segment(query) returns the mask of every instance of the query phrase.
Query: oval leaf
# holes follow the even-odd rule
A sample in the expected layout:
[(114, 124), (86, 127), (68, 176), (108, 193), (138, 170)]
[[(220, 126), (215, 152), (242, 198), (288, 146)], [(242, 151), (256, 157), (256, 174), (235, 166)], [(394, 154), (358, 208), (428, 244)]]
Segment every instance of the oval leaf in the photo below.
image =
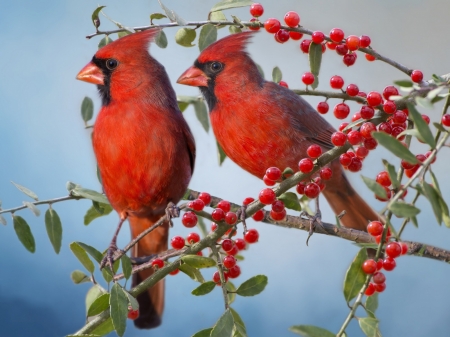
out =
[(394, 166), (385, 160), (383, 158), (383, 163), (388, 173), (392, 184), (394, 188), (398, 188), (400, 187), (400, 183), (397, 178), (397, 174)]
[(180, 265), (179, 270), (186, 274), (187, 275), (192, 279), (195, 281), (202, 283), (206, 282), (205, 281), (202, 275), (199, 270), (185, 263)]
[(205, 102), (202, 100), (196, 100), (193, 104), (195, 111), (196, 116), (197, 118), (200, 122), (207, 133), (209, 132), (209, 123), (208, 114)]
[(379, 337), (380, 335), (378, 327), (378, 323), (379, 323), (377, 319), (369, 317), (364, 317), (366, 318), (359, 318), (358, 320), (360, 327), (367, 337)]
[(230, 310), (228, 308), (224, 313), (219, 319), (216, 323), (211, 332), (211, 337), (230, 337), (232, 334), (234, 326), (234, 321), (233, 316)]
[(23, 201), (23, 204), (29, 209), (30, 209), (35, 216), (39, 216), (40, 214), (40, 210), (32, 203), (27, 201)]
[(175, 22), (180, 26), (184, 26), (188, 23), (175, 12), (166, 7), (161, 1), (162, 0), (158, 0), (159, 3), (161, 7), (162, 8), (169, 19), (170, 21)]
[(375, 314), (376, 311), (378, 307), (378, 293), (376, 293), (371, 296), (367, 297), (365, 307), (365, 309), (373, 314)]
[(97, 284), (90, 288), (86, 295), (85, 303), (86, 305), (86, 315), (88, 311), (88, 310), (94, 301), (100, 296), (106, 292), (104, 289)]
[(203, 283), (193, 290), (192, 291), (191, 293), (196, 296), (200, 296), (205, 295), (209, 293), (216, 287), (216, 283), (212, 281), (208, 281), (208, 282)]
[(126, 323), (128, 311), (128, 298), (123, 291), (121, 287), (118, 283), (114, 283), (111, 290), (110, 301), (109, 300), (110, 307), (110, 311), (112, 322), (118, 336), (123, 336), (126, 328)]
[(385, 188), (384, 190), (383, 186), (376, 182), (376, 181), (361, 175), (361, 177), (366, 185), (371, 191), (375, 193), (375, 195), (381, 198), (385, 199), (387, 198), (387, 194)]
[(79, 284), (92, 281), (91, 280), (91, 279), (81, 271), (80, 270), (76, 270), (71, 273), (71, 277), (72, 281), (76, 284)]
[(122, 288), (123, 291), (127, 297), (129, 302), (129, 304), (132, 308), (134, 310), (138, 310), (139, 308), (139, 304), (136, 298), (129, 293), (129, 292)]
[(91, 273), (93, 273), (95, 268), (93, 263), (88, 256), (85, 250), (76, 242), (72, 242), (70, 245), (70, 249), (71, 249), (73, 253), (86, 269)]
[(262, 68), (259, 64), (256, 64), (258, 71), (260, 74), (263, 79), (265, 77), (264, 72)]
[(296, 326), (293, 326), (289, 328), (289, 330), (295, 333), (304, 337), (335, 337), (335, 334), (334, 334), (327, 330), (322, 328), (310, 325), (300, 325)]
[(122, 270), (124, 275), (126, 279), (129, 279), (132, 273), (132, 264), (130, 258), (125, 254), (121, 256), (122, 266)]
[(156, 37), (155, 36), (155, 40), (154, 40), (157, 46), (164, 49), (165, 48), (167, 47), (168, 43), (168, 41), (165, 32), (162, 30), (160, 30), (160, 31)]
[[(243, 30), (239, 27), (235, 26), (230, 25), (232, 26), (229, 26), (229, 32), (232, 34), (241, 33), (242, 31)], [(218, 27), (221, 28), (223, 27)]]
[(158, 20), (160, 19), (167, 18), (167, 16), (161, 13), (152, 13), (150, 16), (150, 20), (151, 24), (153, 24), (152, 20)]
[(390, 211), (395, 215), (399, 217), (408, 218), (413, 217), (420, 213), (420, 209), (419, 209), (414, 206), (413, 205), (402, 202), (394, 202), (389, 208)]
[(313, 42), (311, 42), (309, 49), (309, 58), (310, 70), (316, 77), (319, 75), (322, 58), (322, 48), (321, 44), (317, 44)]
[(191, 43), (195, 40), (196, 36), (196, 31), (192, 29), (188, 28), (182, 28), (177, 31), (177, 32), (175, 36), (175, 40), (179, 45), (187, 47), (191, 47), (195, 45)]
[(100, 264), (103, 258), (103, 254), (91, 246), (81, 242), (75, 242), (80, 246)]
[(114, 41), (108, 36), (106, 36), (102, 39), (101, 39), (98, 45), (98, 49), (102, 48), (103, 47), (112, 42)]
[(93, 190), (88, 189), (77, 186), (71, 192), (74, 196), (78, 196), (105, 204), (109, 204), (109, 202), (105, 195)]
[(207, 328), (209, 329), (204, 329), (200, 331), (199, 331), (190, 337), (210, 337), (212, 329), (213, 328)]
[(97, 203), (95, 206), (93, 204), (86, 213), (84, 217), (84, 225), (88, 225), (94, 220), (100, 217), (105, 216), (111, 213), (113, 209), (111, 205), (102, 203), (98, 203), (97, 202), (93, 201), (94, 202), (92, 203)]
[(106, 310), (109, 306), (110, 294), (106, 293), (105, 293), (96, 298), (89, 308), (87, 314), (88, 317), (97, 315)]
[(291, 192), (286, 192), (284, 193), (278, 197), (278, 199), (283, 201), (286, 208), (294, 210), (301, 211), (301, 207), (297, 196), (295, 193)]
[(409, 117), (413, 120), (415, 127), (418, 131), (420, 135), (421, 140), (425, 141), (429, 146), (430, 144), (431, 149), (435, 149), (436, 145), (434, 138), (428, 125), (424, 120), (413, 104), (409, 103), (407, 103), (407, 107), (409, 112)]
[(50, 207), (45, 214), (45, 222), (47, 233), (54, 250), (56, 254), (59, 254), (62, 242), (62, 225), (58, 214)]
[(38, 201), (38, 197), (34, 192), (23, 186), (15, 183), (12, 180), (11, 182), (18, 190), (35, 200)]
[(235, 301), (236, 295), (236, 288), (234, 284), (229, 280), (226, 283), (226, 288), (228, 292), (228, 295), (227, 293), (229, 304), (231, 304)]
[(235, 330), (237, 331), (240, 336), (246, 336), (247, 334), (246, 328), (245, 324), (240, 316), (234, 309), (230, 308), (231, 313), (232, 313), (235, 326)]
[(99, 22), (99, 18), (98, 16), (101, 10), (107, 6), (98, 6), (93, 12), (91, 18), (93, 23), (96, 28), (98, 28), (100, 24)]
[(217, 141), (216, 141), (218, 157), (219, 165), (220, 167), (224, 161), (225, 160), (227, 156), (224, 151), (223, 149)]
[(442, 220), (443, 211), (441, 207), (440, 198), (441, 198), (437, 190), (431, 185), (423, 181), (422, 186), (422, 187), (426, 197), (429, 201), (432, 207), (434, 213), (436, 217), (438, 223), (441, 224), (443, 219)]
[(81, 107), (81, 113), (83, 121), (86, 123), (93, 118), (94, 106), (92, 99), (88, 97), (85, 97), (82, 102)]
[(114, 327), (112, 323), (111, 317), (110, 317), (105, 321), (103, 322), (92, 331), (93, 334), (96, 334), (100, 336), (105, 336), (109, 334), (110, 332), (114, 331)]
[(253, 3), (253, 1), (247, 0), (225, 0), (218, 3), (212, 7), (211, 12), (233, 8), (249, 6)]
[[(219, 11), (213, 11), (215, 12), (210, 12), (209, 19), (210, 21), (214, 22), (227, 21), (227, 19), (223, 12)], [(218, 26), (219, 29), (225, 27), (223, 26)], [(234, 26), (229, 26), (232, 27)]]
[(398, 140), (390, 135), (383, 132), (373, 132), (372, 135), (378, 143), (394, 154), (397, 157), (403, 159), (409, 163), (414, 164), (418, 164), (419, 162), (415, 156)]
[(212, 267), (216, 265), (216, 261), (211, 258), (202, 256), (194, 255), (186, 255), (181, 258), (183, 262), (184, 262), (195, 268), (207, 268)]
[(366, 279), (366, 274), (363, 272), (362, 267), (363, 262), (367, 259), (367, 250), (363, 247), (357, 254), (347, 271), (345, 276), (344, 283), (344, 288), (343, 290), (346, 301), (349, 302), (356, 297), (359, 292), (364, 284)]
[(33, 253), (35, 252), (35, 241), (33, 235), (29, 226), (25, 220), (22, 217), (14, 215), (13, 218), (13, 223), (16, 234), (20, 241), (27, 250)]
[(217, 40), (217, 29), (214, 25), (210, 24), (207, 24), (202, 27), (200, 32), (198, 46), (199, 46), (199, 50), (202, 51), (209, 45)]
[(276, 83), (279, 83), (281, 81), (282, 77), (282, 73), (279, 67), (274, 67), (272, 73), (272, 81)]
[(241, 296), (253, 296), (258, 294), (262, 292), (265, 288), (268, 282), (268, 280), (267, 276), (263, 275), (256, 275), (243, 283), (237, 288), (236, 293)]

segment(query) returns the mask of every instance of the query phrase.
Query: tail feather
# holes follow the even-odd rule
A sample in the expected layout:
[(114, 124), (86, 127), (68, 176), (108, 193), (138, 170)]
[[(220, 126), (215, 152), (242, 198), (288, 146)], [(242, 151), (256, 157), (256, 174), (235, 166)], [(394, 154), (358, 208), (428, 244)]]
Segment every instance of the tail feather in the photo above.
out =
[[(149, 329), (154, 328), (160, 325), (164, 306), (164, 280), (161, 280), (151, 288), (137, 296), (137, 300), (139, 304), (139, 316), (134, 322), (135, 326), (142, 329)], [(167, 250), (168, 246), (168, 225), (166, 224), (157, 228), (153, 231), (142, 238), (132, 251), (132, 256), (137, 257), (146, 256), (160, 253)], [(141, 218), (135, 217), (130, 217), (129, 219), (132, 236), (134, 238), (144, 230), (153, 225), (158, 219)], [(153, 269), (148, 269), (133, 275), (132, 284), (133, 287), (153, 274)]]

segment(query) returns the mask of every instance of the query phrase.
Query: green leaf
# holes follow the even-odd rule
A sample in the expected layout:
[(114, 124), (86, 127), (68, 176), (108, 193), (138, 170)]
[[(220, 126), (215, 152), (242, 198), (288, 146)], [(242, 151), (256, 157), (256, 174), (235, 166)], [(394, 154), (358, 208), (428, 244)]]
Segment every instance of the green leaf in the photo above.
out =
[(211, 8), (211, 12), (233, 8), (249, 6), (254, 2), (250, 0), (223, 0), (225, 1), (221, 1), (215, 5)]
[(114, 283), (111, 289), (111, 294), (109, 303), (110, 305), (110, 311), (112, 322), (118, 336), (123, 336), (126, 328), (126, 323), (128, 311), (128, 302), (129, 304), (128, 298), (122, 289), (122, 288), (118, 283)]
[(190, 337), (210, 337), (211, 331), (214, 329), (210, 328), (206, 328), (208, 329), (204, 329), (200, 331), (199, 331)]
[(93, 118), (94, 106), (92, 99), (86, 96), (83, 100), (81, 106), (81, 113), (83, 121), (86, 123)]
[(138, 310), (139, 308), (139, 304), (136, 298), (127, 291), (126, 290), (122, 288), (123, 291), (127, 297), (129, 302), (129, 304), (132, 308), (134, 310)]
[(395, 215), (399, 217), (409, 218), (415, 216), (420, 213), (420, 209), (419, 209), (414, 206), (410, 204), (407, 204), (403, 202), (394, 202), (389, 208), (390, 211)]
[(85, 303), (86, 307), (86, 315), (88, 311), (93, 302), (99, 297), (106, 292), (104, 289), (97, 284), (95, 284), (89, 289), (86, 295)]
[(125, 254), (121, 256), (122, 266), (122, 270), (124, 275), (127, 280), (129, 279), (132, 273), (132, 264), (130, 258)]
[(378, 293), (376, 293), (371, 296), (367, 297), (365, 307), (365, 309), (373, 314), (375, 314), (376, 311), (378, 307)]
[(157, 20), (165, 18), (167, 18), (167, 16), (161, 13), (152, 13), (150, 16), (150, 23), (153, 24), (152, 20)]
[(94, 27), (98, 28), (100, 25), (99, 17), (98, 16), (101, 10), (107, 6), (98, 6), (93, 12), (91, 16), (92, 23), (94, 24)]
[(234, 321), (233, 316), (229, 308), (224, 313), (219, 319), (216, 323), (211, 332), (210, 336), (213, 337), (231, 337), (234, 326)]
[(223, 149), (217, 141), (216, 142), (218, 155), (219, 165), (220, 167), (224, 161), (225, 160), (227, 156), (224, 151)]
[[(247, 335), (246, 327), (245, 324), (240, 316), (234, 309), (230, 308), (231, 314), (232, 312), (234, 322), (235, 330), (238, 334), (237, 336), (240, 337), (246, 337)], [(233, 335), (236, 336), (236, 335), (237, 334)]]
[(301, 336), (306, 337), (333, 337), (336, 335), (335, 334), (323, 328), (310, 325), (296, 325), (298, 326), (293, 326), (289, 328), (289, 330)]
[(427, 99), (431, 100), (435, 98), (444, 88), (442, 87), (438, 87), (430, 91), (427, 95)]
[(12, 180), (11, 182), (18, 190), (35, 200), (38, 201), (38, 197), (34, 192), (23, 186), (15, 183)]
[(154, 41), (157, 46), (164, 49), (165, 48), (167, 47), (168, 43), (167, 37), (164, 31), (162, 30), (160, 30), (158, 34), (155, 38)]
[(407, 107), (409, 112), (409, 117), (413, 120), (415, 127), (418, 131), (420, 135), (421, 140), (425, 141), (429, 146), (430, 144), (431, 149), (435, 149), (436, 145), (434, 138), (428, 125), (424, 120), (421, 115), (416, 109), (414, 105), (410, 103), (407, 103)]
[(207, 108), (203, 100), (196, 100), (193, 104), (196, 116), (199, 121), (207, 133), (209, 132), (209, 122)]
[(447, 132), (447, 131), (442, 125), (442, 124), (434, 122), (433, 123), (434, 127), (440, 131), (443, 132)]
[(161, 0), (158, 0), (159, 3), (161, 7), (164, 11), (167, 16), (171, 22), (175, 22), (180, 26), (184, 26), (188, 23), (175, 12), (172, 10), (171, 10), (162, 4)]
[(32, 253), (36, 252), (35, 251), (35, 241), (33, 235), (29, 226), (25, 220), (21, 217), (16, 215), (13, 215), (13, 219), (14, 229), (18, 238), (25, 248)]
[(120, 38), (121, 38), (130, 34), (132, 33), (128, 31), (122, 31), (117, 33), (119, 39)]
[(114, 331), (114, 328), (111, 317), (110, 317), (105, 321), (103, 322), (92, 331), (92, 333), (98, 334), (100, 336), (105, 336), (111, 332)]
[(443, 213), (440, 202), (440, 196), (436, 189), (435, 188), (429, 184), (423, 181), (422, 186), (422, 187), (426, 197), (429, 201), (431, 205), (436, 218), (439, 225), (442, 223), (442, 215)]
[(418, 105), (424, 108), (431, 109), (433, 108), (433, 104), (427, 99), (419, 96), (416, 96), (414, 99), (417, 105)]
[(189, 103), (183, 102), (178, 101), (178, 106), (181, 112), (184, 112), (189, 105)]
[(366, 279), (366, 274), (363, 272), (362, 267), (363, 262), (367, 259), (367, 250), (363, 247), (357, 254), (347, 271), (345, 276), (343, 293), (346, 301), (349, 302), (356, 297), (359, 292), (364, 284)]
[[(215, 12), (210, 12), (209, 16), (209, 20), (213, 22), (226, 21), (227, 21), (227, 19), (223, 12), (219, 11), (213, 11)], [(218, 26), (219, 29), (225, 27), (223, 26)], [(231, 25), (230, 27), (232, 27)]]
[(35, 216), (39, 216), (40, 214), (40, 210), (32, 203), (27, 201), (23, 201), (23, 204), (29, 209), (30, 209)]
[(371, 191), (375, 193), (375, 195), (381, 198), (385, 199), (387, 198), (387, 194), (385, 188), (384, 190), (383, 186), (376, 182), (376, 181), (362, 175), (361, 176), (362, 179), (366, 185)]
[(409, 80), (397, 80), (399, 81), (394, 81), (394, 85), (395, 84), (398, 86), (406, 88), (413, 87), (413, 82)]
[(212, 43), (216, 41), (217, 39), (217, 29), (214, 25), (210, 24), (207, 24), (202, 27), (200, 32), (198, 46), (199, 46), (199, 50), (202, 51)]
[(416, 217), (411, 217), (410, 219), (413, 225), (417, 228), (419, 227), (418, 222)]
[(298, 211), (301, 211), (301, 207), (299, 201), (299, 200), (296, 194), (292, 192), (285, 192), (278, 197), (279, 200), (283, 201), (286, 208)]
[(268, 280), (267, 276), (263, 275), (256, 275), (243, 283), (237, 288), (236, 293), (241, 296), (253, 296), (258, 294), (262, 292), (265, 288), (268, 282)]
[(196, 36), (196, 31), (192, 29), (188, 28), (182, 28), (177, 31), (177, 32), (175, 36), (175, 40), (179, 45), (187, 47), (191, 47), (195, 45), (191, 43), (195, 40)]
[(102, 39), (100, 41), (98, 45), (98, 49), (100, 49), (110, 43), (114, 41), (107, 35), (108, 36), (106, 36)]
[(378, 328), (378, 320), (374, 318), (368, 317), (364, 317), (366, 318), (359, 318), (358, 320), (360, 327), (367, 337), (381, 337), (381, 335)]
[(264, 72), (262, 68), (259, 64), (256, 64), (257, 68), (259, 72), (263, 79), (265, 77)]
[(6, 226), (7, 224), (7, 222), (5, 218), (1, 215), (0, 216), (0, 222), (1, 224)]
[(105, 216), (111, 213), (113, 209), (111, 205), (109, 204), (99, 203), (95, 201), (93, 201), (93, 206), (91, 206), (86, 213), (84, 217), (84, 225), (88, 225), (94, 220), (100, 217)]
[[(313, 42), (311, 42), (309, 49), (309, 61), (311, 73), (312, 73), (317, 77), (319, 76), (320, 69), (322, 58), (322, 48), (321, 44), (317, 44)], [(318, 82), (316, 78), (316, 82)]]
[(394, 188), (399, 188), (401, 184), (400, 183), (397, 178), (397, 174), (394, 166), (384, 159), (382, 160), (387, 172), (388, 172), (391, 182)]
[(49, 207), (45, 214), (45, 223), (48, 236), (56, 254), (59, 254), (62, 242), (62, 230), (63, 232), (61, 221), (56, 211)]
[(180, 259), (184, 262), (195, 268), (207, 268), (212, 267), (216, 265), (216, 261), (211, 258), (202, 256), (194, 255), (185, 255)]
[(72, 281), (76, 284), (79, 284), (92, 281), (91, 280), (91, 279), (81, 271), (80, 270), (76, 270), (71, 273), (71, 277)]
[(203, 283), (193, 290), (192, 291), (191, 293), (196, 296), (201, 296), (205, 295), (209, 293), (216, 287), (216, 283), (212, 281), (208, 281), (204, 283)]
[[(240, 27), (231, 25), (229, 27), (229, 32), (232, 34), (241, 33), (242, 31), (242, 29)], [(223, 26), (219, 26), (218, 28), (223, 28)]]
[(101, 270), (102, 274), (103, 277), (106, 282), (109, 283), (113, 280), (113, 277), (112, 272), (109, 266), (107, 267), (105, 267)]
[(195, 281), (202, 283), (206, 282), (205, 281), (202, 275), (199, 270), (185, 263), (180, 265), (179, 270), (186, 274), (187, 275), (192, 279)]
[(76, 242), (72, 242), (70, 245), (70, 249), (71, 249), (73, 253), (82, 264), (91, 274), (94, 272), (95, 268), (93, 263), (88, 256), (85, 250)]
[(376, 139), (378, 143), (394, 154), (395, 156), (408, 162), (412, 164), (418, 164), (419, 162), (417, 158), (398, 140), (390, 135), (383, 132), (373, 132), (372, 137)]
[(100, 264), (103, 258), (103, 254), (93, 247), (84, 243), (80, 242), (76, 242), (76, 244), (77, 244), (81, 247), (90, 255), (94, 258), (94, 260), (98, 262)]
[(228, 295), (227, 293), (229, 304), (231, 304), (235, 301), (236, 295), (236, 288), (234, 284), (229, 280), (226, 283), (226, 288), (228, 292)]
[(272, 73), (272, 81), (276, 83), (279, 83), (281, 81), (282, 77), (282, 73), (279, 67), (274, 67)]
[(71, 192), (74, 196), (78, 196), (105, 204), (109, 204), (109, 202), (105, 195), (93, 190), (88, 189), (77, 186)]
[(367, 248), (365, 249), (369, 248), (376, 249), (378, 248), (378, 244), (374, 243), (355, 243), (357, 242), (353, 243), (354, 245), (359, 247), (362, 248)]
[(89, 308), (87, 314), (88, 317), (97, 315), (106, 310), (109, 306), (110, 294), (106, 293), (105, 293), (96, 298)]

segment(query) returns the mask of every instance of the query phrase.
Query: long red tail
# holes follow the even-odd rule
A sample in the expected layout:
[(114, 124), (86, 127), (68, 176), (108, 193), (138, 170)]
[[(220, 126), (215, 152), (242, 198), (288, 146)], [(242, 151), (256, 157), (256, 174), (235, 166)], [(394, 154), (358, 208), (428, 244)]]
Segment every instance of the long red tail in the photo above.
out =
[[(135, 326), (142, 329), (150, 329), (161, 325), (161, 319), (164, 307), (164, 280), (161, 280), (151, 288), (145, 292), (138, 295), (137, 299), (139, 303), (139, 316), (134, 322)], [(132, 252), (132, 257), (138, 257), (151, 255), (160, 253), (168, 249), (168, 233), (169, 229), (168, 224), (164, 224), (142, 238), (134, 248)], [(133, 217), (129, 217), (129, 220), (132, 236), (134, 238), (146, 229), (153, 225), (159, 219), (154, 219)], [(148, 269), (141, 272), (134, 274), (132, 285), (133, 287), (153, 274), (153, 269)]]

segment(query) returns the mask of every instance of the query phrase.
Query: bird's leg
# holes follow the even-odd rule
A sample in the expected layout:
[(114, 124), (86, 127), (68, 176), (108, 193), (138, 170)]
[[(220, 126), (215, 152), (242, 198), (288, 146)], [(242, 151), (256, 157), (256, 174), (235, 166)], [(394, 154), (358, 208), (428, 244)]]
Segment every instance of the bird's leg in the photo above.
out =
[(169, 202), (165, 210), (165, 215), (166, 213), (167, 220), (171, 228), (173, 226), (172, 218), (175, 218), (180, 216), (180, 208), (172, 202)]
[(247, 231), (246, 221), (245, 221), (247, 216), (246, 211), (247, 206), (244, 205), (236, 211), (237, 218), (242, 222), (244, 230), (244, 235)]
[(319, 206), (319, 197), (316, 197), (315, 201), (316, 211), (315, 215), (312, 216), (304, 212), (303, 211), (301, 215), (304, 215), (309, 218), (310, 222), (310, 226), (308, 238), (307, 237), (306, 243), (308, 246), (308, 242), (310, 238), (313, 234), (315, 229), (315, 223), (322, 227), (321, 214), (321, 212)]
[(120, 231), (121, 227), (125, 220), (126, 220), (127, 216), (125, 215), (126, 216), (121, 216), (121, 218), (118, 225), (115, 233), (112, 239), (108, 248), (105, 256), (102, 260), (100, 265), (100, 269), (104, 268), (107, 265), (111, 266), (110, 267), (114, 274), (113, 264), (114, 262), (114, 253), (119, 250), (117, 246), (117, 238)]

